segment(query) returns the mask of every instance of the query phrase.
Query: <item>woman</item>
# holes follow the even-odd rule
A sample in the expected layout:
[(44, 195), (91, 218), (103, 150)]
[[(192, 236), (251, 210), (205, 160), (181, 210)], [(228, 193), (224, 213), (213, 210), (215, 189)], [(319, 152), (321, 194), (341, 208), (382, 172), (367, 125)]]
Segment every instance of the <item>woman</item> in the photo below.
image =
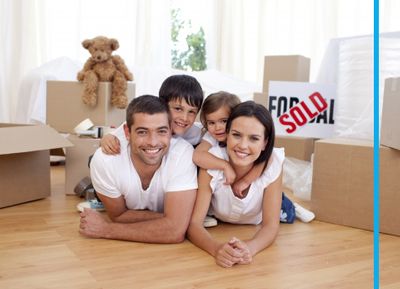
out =
[[(246, 197), (242, 199), (238, 198), (233, 194), (230, 186), (224, 184), (225, 181), (223, 171), (199, 169), (199, 187), (196, 202), (188, 232), (188, 236), (192, 243), (214, 256), (217, 264), (223, 267), (230, 267), (236, 264), (248, 264), (252, 262), (252, 257), (265, 248), (272, 244), (277, 235), (279, 227), (282, 196), (282, 166), (284, 159), (284, 150), (273, 148), (275, 135), (273, 122), (268, 110), (264, 107), (251, 101), (247, 101), (236, 106), (233, 110), (227, 122), (227, 144), (226, 148), (218, 147), (213, 147), (210, 152), (229, 161), (239, 179), (246, 174), (256, 165), (265, 161), (267, 165), (262, 175), (251, 183), (250, 187), (244, 193)], [(214, 240), (203, 226), (203, 221), (210, 209), (210, 214), (225, 222), (237, 224), (261, 224), (261, 227), (251, 240), (241, 240), (234, 238), (224, 243)]]

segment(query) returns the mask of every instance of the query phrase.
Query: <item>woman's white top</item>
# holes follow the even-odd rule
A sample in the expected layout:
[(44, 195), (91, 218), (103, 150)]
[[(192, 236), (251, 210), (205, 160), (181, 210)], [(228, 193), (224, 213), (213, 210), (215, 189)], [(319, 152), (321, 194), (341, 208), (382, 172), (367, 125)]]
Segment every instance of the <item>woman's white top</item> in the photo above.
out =
[[(274, 148), (268, 163), (268, 165), (262, 175), (251, 184), (247, 196), (243, 199), (238, 198), (234, 195), (230, 185), (224, 185), (225, 178), (222, 170), (207, 170), (208, 174), (212, 177), (210, 184), (212, 191), (212, 198), (209, 211), (209, 215), (213, 215), (222, 221), (237, 224), (260, 224), (262, 221), (262, 209), (264, 190), (268, 185), (272, 183), (278, 178), (281, 173), (285, 156), (283, 148)], [(228, 160), (226, 149), (217, 146), (211, 148), (209, 152), (218, 157)]]

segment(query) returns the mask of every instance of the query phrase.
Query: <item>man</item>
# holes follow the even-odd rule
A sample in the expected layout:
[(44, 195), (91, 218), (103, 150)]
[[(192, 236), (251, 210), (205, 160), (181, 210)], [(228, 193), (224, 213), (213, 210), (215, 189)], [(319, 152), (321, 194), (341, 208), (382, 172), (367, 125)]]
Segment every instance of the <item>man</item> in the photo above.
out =
[(163, 100), (155, 96), (145, 95), (134, 99), (127, 108), (126, 124), (124, 130), (128, 145), (121, 148), (121, 153), (117, 155), (106, 155), (98, 148), (91, 162), (91, 176), (94, 187), (105, 207), (111, 222), (105, 220), (98, 212), (88, 209), (81, 213), (80, 232), (87, 237), (115, 239), (154, 243), (178, 243), (184, 240), (194, 204), (197, 187), (197, 170), (192, 161), (193, 146), (180, 138), (171, 138), (171, 131), (168, 107)]

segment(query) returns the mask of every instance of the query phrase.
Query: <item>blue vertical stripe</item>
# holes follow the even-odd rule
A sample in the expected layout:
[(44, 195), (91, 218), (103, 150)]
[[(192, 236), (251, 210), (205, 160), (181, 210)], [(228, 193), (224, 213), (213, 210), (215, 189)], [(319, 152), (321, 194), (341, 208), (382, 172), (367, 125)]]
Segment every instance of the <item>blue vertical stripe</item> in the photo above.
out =
[(374, 289), (379, 289), (380, 278), (379, 271), (379, 262), (380, 264), (379, 251), (380, 246), (379, 243), (379, 210), (380, 206), (379, 197), (379, 161), (380, 163), (379, 154), (379, 142), (380, 138), (379, 131), (379, 0), (374, 0), (374, 71)]

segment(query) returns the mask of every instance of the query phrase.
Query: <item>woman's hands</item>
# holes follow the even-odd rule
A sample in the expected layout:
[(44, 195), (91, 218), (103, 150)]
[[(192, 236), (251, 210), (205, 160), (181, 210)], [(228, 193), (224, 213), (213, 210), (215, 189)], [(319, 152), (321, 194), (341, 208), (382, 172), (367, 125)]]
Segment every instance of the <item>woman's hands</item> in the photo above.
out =
[(249, 264), (252, 262), (252, 255), (249, 248), (245, 242), (240, 240), (235, 237), (233, 237), (230, 241), (219, 246), (215, 254), (215, 260), (218, 265), (222, 267), (227, 268), (231, 267), (236, 264), (242, 264), (240, 265)]

